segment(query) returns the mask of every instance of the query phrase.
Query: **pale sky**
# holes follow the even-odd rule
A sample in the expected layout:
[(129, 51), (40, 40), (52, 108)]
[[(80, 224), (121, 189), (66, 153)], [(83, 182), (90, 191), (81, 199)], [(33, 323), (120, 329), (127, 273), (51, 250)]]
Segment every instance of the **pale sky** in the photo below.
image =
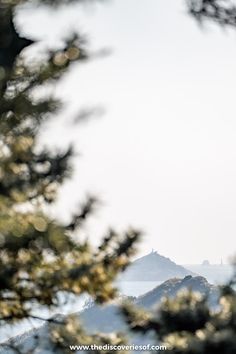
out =
[(106, 110), (106, 116), (91, 120), (87, 125), (73, 125), (69, 112), (48, 127), (41, 142), (63, 147), (70, 141), (74, 141), (80, 154), (75, 161), (76, 169), (73, 180), (63, 187), (56, 209), (59, 216), (68, 216), (86, 192), (97, 194), (103, 201), (103, 206), (93, 219), (87, 231), (93, 244), (97, 242), (107, 226), (116, 226), (121, 230), (130, 225), (143, 229), (146, 233), (140, 248), (139, 255), (150, 252), (151, 248), (179, 263), (198, 263), (205, 259), (218, 264), (221, 258), (226, 262), (236, 249), (235, 244), (236, 222), (236, 123), (235, 100), (236, 54), (236, 32), (225, 31), (211, 25), (202, 29), (187, 15), (183, 0), (118, 0), (83, 9), (77, 6), (59, 13), (54, 10), (49, 13), (38, 9), (34, 14), (23, 12), (17, 21), (25, 31), (52, 43), (70, 28), (87, 33), (92, 50), (107, 47), (114, 50), (109, 57), (94, 60), (83, 66), (75, 66), (64, 82), (57, 88), (57, 93), (65, 98), (70, 106), (70, 113), (82, 106), (103, 105)]

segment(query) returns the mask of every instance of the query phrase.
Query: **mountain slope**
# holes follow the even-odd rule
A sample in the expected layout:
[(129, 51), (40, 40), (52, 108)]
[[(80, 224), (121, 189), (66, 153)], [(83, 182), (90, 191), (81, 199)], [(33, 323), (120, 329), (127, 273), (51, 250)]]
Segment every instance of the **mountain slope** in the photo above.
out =
[[(199, 276), (195, 277), (187, 276), (183, 279), (171, 279), (158, 286), (144, 295), (131, 299), (138, 306), (150, 310), (160, 302), (162, 298), (166, 296), (173, 297), (181, 290), (186, 289), (191, 289), (204, 295), (209, 294), (209, 302), (212, 307), (215, 307), (217, 303), (218, 291), (217, 287), (209, 284), (205, 278)], [(119, 307), (117, 303), (112, 303), (105, 306), (99, 306), (94, 304), (88, 308), (80, 312), (78, 315), (84, 326), (89, 333), (94, 333), (98, 332), (109, 333), (117, 331), (122, 331), (127, 334), (128, 329), (122, 317), (119, 312)], [(53, 348), (50, 339), (50, 332), (48, 328), (48, 324), (45, 325), (37, 329), (24, 334), (23, 336), (18, 336), (14, 341), (15, 344), (22, 349), (23, 354), (31, 352), (30, 351), (36, 342), (41, 344), (37, 346), (37, 354), (53, 354)], [(145, 344), (145, 341), (150, 342), (150, 338), (132, 337), (132, 343), (140, 343)], [(14, 352), (6, 348), (0, 349), (0, 353), (9, 354), (14, 354)]]
[[(174, 297), (178, 292), (186, 289), (190, 289), (203, 295), (209, 295), (209, 304), (213, 307), (217, 306), (218, 291), (217, 287), (208, 283), (206, 279), (200, 276), (193, 277), (191, 276), (187, 276), (182, 279), (176, 278), (168, 280), (147, 293), (132, 300), (136, 306), (144, 308), (151, 311), (153, 307), (158, 305), (164, 297)], [(94, 305), (80, 313), (80, 317), (87, 330), (94, 332), (99, 331), (110, 332), (118, 330), (126, 329), (122, 319), (119, 314), (119, 310), (117, 304), (110, 304), (112, 305), (102, 306)]]
[(120, 279), (122, 281), (165, 281), (171, 278), (177, 277), (181, 278), (190, 275), (194, 275), (194, 273), (187, 269), (182, 266), (178, 265), (172, 261), (170, 259), (160, 255), (156, 252), (151, 252), (151, 253), (134, 261), (127, 269), (122, 275)]
[(212, 307), (214, 307), (217, 305), (218, 291), (216, 286), (209, 284), (205, 278), (200, 276), (194, 277), (190, 275), (183, 279), (173, 278), (175, 279), (170, 279), (166, 281), (152, 290), (145, 294), (137, 298), (135, 302), (138, 306), (143, 307), (147, 309), (150, 309), (161, 301), (163, 297), (169, 297), (171, 298), (177, 295), (178, 292), (186, 289), (190, 289), (203, 295), (209, 295), (209, 302)]

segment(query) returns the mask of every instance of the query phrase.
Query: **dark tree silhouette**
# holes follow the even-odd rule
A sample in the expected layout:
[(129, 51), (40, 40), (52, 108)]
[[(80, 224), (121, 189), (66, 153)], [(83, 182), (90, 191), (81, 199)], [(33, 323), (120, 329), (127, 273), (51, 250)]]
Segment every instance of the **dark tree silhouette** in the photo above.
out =
[[(79, 35), (74, 35), (66, 41), (62, 49), (48, 51), (42, 59), (35, 58), (26, 62), (25, 57), (21, 55), (26, 47), (33, 45), (33, 39), (23, 38), (15, 27), (14, 20), (16, 7), (27, 1), (0, 0), (0, 324), (3, 325), (37, 317), (32, 313), (36, 305), (45, 308), (56, 308), (60, 303), (60, 294), (79, 294), (87, 293), (98, 302), (102, 303), (115, 297), (116, 292), (113, 286), (113, 281), (118, 272), (125, 268), (134, 249), (134, 245), (139, 237), (139, 232), (131, 229), (122, 235), (110, 230), (99, 248), (95, 249), (86, 241), (80, 240), (80, 232), (93, 210), (97, 200), (92, 197), (86, 199), (67, 225), (51, 218), (45, 211), (45, 206), (54, 202), (61, 184), (71, 176), (72, 167), (71, 160), (73, 149), (69, 148), (62, 152), (57, 153), (40, 148), (37, 144), (37, 139), (41, 125), (52, 115), (57, 114), (62, 102), (52, 97), (37, 98), (33, 93), (49, 84), (54, 85), (66, 74), (72, 63), (82, 64), (89, 57), (84, 42)], [(106, 340), (87, 336), (76, 320), (69, 317), (61, 321), (46, 318), (53, 326), (50, 340), (53, 346), (53, 353), (68, 353), (71, 342), (78, 344), (82, 342), (92, 343)], [(47, 6), (60, 6), (69, 2), (61, 0), (56, 2), (47, 0)], [(21, 348), (24, 353), (29, 352)], [(106, 337), (107, 342), (112, 340)], [(40, 2), (34, 3), (40, 6)]]
[(199, 21), (207, 20), (211, 20), (215, 22), (220, 25), (225, 26), (236, 27), (236, 5), (233, 1), (229, 0), (188, 0), (187, 2), (189, 11), (191, 15), (192, 15)]

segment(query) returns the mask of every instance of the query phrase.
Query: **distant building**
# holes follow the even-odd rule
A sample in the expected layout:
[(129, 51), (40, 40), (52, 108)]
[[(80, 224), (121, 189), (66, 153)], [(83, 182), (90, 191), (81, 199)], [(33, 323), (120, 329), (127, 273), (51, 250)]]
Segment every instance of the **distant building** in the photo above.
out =
[(203, 266), (209, 266), (210, 264), (209, 260), (204, 260), (202, 263)]

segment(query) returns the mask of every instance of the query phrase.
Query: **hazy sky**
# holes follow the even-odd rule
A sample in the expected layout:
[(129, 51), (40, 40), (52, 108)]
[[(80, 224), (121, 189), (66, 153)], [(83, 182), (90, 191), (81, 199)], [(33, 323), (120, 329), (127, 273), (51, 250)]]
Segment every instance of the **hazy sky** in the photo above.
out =
[(39, 11), (22, 15), (17, 19), (26, 32), (48, 39), (52, 43), (69, 28), (82, 31), (88, 34), (91, 49), (109, 47), (114, 51), (109, 57), (95, 60), (83, 66), (76, 66), (57, 91), (71, 104), (71, 112), (84, 105), (101, 104), (106, 108), (106, 115), (85, 125), (74, 125), (68, 113), (66, 119), (56, 120), (62, 124), (48, 126), (42, 141), (62, 147), (69, 141), (74, 141), (81, 154), (76, 161), (76, 171), (73, 181), (64, 185), (57, 207), (58, 214), (65, 216), (72, 212), (85, 192), (93, 192), (103, 200), (103, 206), (90, 224), (92, 242), (96, 242), (108, 225), (115, 225), (121, 230), (130, 225), (142, 228), (146, 233), (140, 248), (140, 254), (149, 253), (152, 247), (179, 263), (197, 263), (207, 258), (213, 263), (219, 263), (221, 258), (226, 261), (235, 252), (236, 214), (236, 124), (235, 101), (236, 53), (236, 32), (224, 31), (209, 25), (203, 31), (186, 13), (183, 0), (116, 0), (109, 3), (83, 9), (77, 6), (62, 13)]

